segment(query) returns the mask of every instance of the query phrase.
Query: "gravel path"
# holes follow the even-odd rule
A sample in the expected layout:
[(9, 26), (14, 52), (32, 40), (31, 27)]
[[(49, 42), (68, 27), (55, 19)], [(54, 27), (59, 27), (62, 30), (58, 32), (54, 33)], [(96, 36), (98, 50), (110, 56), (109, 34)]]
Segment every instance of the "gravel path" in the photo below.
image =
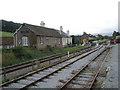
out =
[[(118, 88), (118, 45), (112, 45), (113, 47), (107, 59), (106, 58), (106, 62), (104, 64), (107, 70), (108, 67), (108, 71), (104, 82), (103, 83), (102, 88)], [(120, 57), (120, 52), (119, 55)]]

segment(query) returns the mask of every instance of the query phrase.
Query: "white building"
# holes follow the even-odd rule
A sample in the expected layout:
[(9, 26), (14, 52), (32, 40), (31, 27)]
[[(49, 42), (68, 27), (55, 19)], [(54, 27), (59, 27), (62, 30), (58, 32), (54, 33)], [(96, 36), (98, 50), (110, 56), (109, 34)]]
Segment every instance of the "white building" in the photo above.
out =
[(63, 32), (63, 28), (64, 27), (60, 26), (59, 34), (60, 33), (62, 37), (62, 46), (64, 47), (69, 45), (72, 44), (72, 36), (71, 38), (69, 34), (69, 30), (68, 29), (67, 33)]

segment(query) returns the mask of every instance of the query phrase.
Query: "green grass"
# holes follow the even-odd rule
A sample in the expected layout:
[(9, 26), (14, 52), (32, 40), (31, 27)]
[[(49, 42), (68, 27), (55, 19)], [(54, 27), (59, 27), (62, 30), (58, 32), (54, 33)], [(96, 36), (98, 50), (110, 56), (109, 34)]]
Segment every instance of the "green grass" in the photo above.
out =
[(83, 46), (74, 46), (76, 47), (64, 48), (64, 51), (71, 51), (79, 49), (85, 47)]
[(108, 40), (104, 39), (103, 40), (99, 40), (99, 42), (106, 42)]
[[(39, 58), (41, 58), (55, 54), (62, 53), (69, 51), (71, 51), (79, 49), (85, 47), (83, 46), (78, 46), (67, 48), (50, 47), (50, 46), (46, 48), (39, 50), (38, 50), (35, 48), (30, 47), (26, 47), (18, 46), (20, 47), (10, 48), (12, 49), (3, 48), (2, 51), (2, 66), (5, 67), (11, 65), (20, 63), (31, 60)], [(0, 63), (1, 65), (1, 61)]]
[(13, 33), (7, 32), (1, 32), (0, 30), (0, 37), (8, 37), (13, 35)]

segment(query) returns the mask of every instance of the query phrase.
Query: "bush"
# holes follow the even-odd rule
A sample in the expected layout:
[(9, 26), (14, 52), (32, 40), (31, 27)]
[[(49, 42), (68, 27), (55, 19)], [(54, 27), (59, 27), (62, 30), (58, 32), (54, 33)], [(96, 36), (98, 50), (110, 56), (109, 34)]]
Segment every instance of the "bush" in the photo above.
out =
[(11, 51), (11, 49), (6, 48), (2, 48), (2, 53), (10, 53)]
[(2, 66), (13, 65), (11, 64), (17, 63), (17, 60), (15, 59), (15, 55), (11, 52), (7, 53), (3, 53), (2, 56)]
[(55, 48), (49, 45), (47, 45), (47, 49), (50, 51), (53, 51), (53, 48)]
[(2, 48), (3, 53), (2, 51), (2, 62), (3, 66), (7, 66), (20, 63), (30, 60), (38, 58), (42, 58), (48, 56), (59, 53), (63, 53), (69, 51), (76, 50), (80, 48), (83, 48), (83, 46), (79, 46), (67, 48), (53, 47), (48, 45), (46, 48), (39, 50), (32, 47), (24, 47), (20, 46), (9, 49), (4, 48), (3, 50)]
[(18, 46), (20, 47), (16, 47), (12, 49), (13, 52), (15, 56), (20, 58), (21, 59), (26, 58), (24, 59), (28, 58), (30, 59), (31, 58), (32, 60), (31, 50), (29, 48), (25, 47)]

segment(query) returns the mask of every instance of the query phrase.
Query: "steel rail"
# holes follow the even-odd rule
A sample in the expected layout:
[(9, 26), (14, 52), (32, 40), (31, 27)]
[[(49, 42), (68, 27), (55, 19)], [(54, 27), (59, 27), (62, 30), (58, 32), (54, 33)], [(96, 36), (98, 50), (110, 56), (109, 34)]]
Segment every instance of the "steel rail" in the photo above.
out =
[(111, 49), (109, 47), (109, 51), (105, 57), (100, 67), (93, 80), (90, 86), (89, 85), (90, 90), (94, 84), (95, 81), (102, 68), (103, 65), (109, 54)]
[(95, 50), (81, 57), (70, 63), (62, 67), (57, 70), (56, 70), (53, 72), (37, 80), (29, 84), (28, 84), (25, 86), (21, 88), (20, 89), (20, 90), (24, 90), (26, 88), (39, 81), (40, 81), (45, 78), (61, 70), (62, 69), (63, 69), (68, 66), (72, 64), (85, 57), (98, 50)]
[[(18, 64), (13, 65), (5, 67), (4, 67), (1, 69), (0, 70), (2, 70), (2, 72), (0, 72), (0, 74), (4, 74), (4, 70), (6, 70), (5, 73), (9, 73), (20, 69), (28, 67), (32, 65), (33, 65), (37, 64), (34, 62), (39, 61), (39, 63), (41, 63), (53, 60), (67, 55), (67, 53), (61, 53), (63, 54), (58, 54), (49, 56), (44, 58), (38, 59), (36, 59), (29, 61)], [(78, 50), (71, 51), (70, 54), (72, 54), (78, 52), (79, 52), (84, 49), (87, 50), (85, 49), (90, 49), (90, 47), (85, 47), (87, 48), (82, 48)]]
[[(61, 63), (60, 61), (59, 63), (44, 68), (42, 69), (32, 72), (22, 76), (16, 79), (12, 80), (1, 85), (3, 87), (3, 86), (7, 86), (9, 84), (14, 82), (17, 82), (18, 80), (23, 79), (26, 77), (36, 73), (40, 71), (42, 71), (50, 67), (54, 66), (58, 64)], [(89, 55), (92, 53), (98, 50), (99, 48), (79, 58), (79, 59), (75, 60), (78, 61), (79, 59), (81, 59)], [(49, 74), (46, 76), (44, 78), (48, 77), (50, 75), (62, 69), (62, 68), (54, 72)], [(41, 80), (41, 78), (34, 82), (35, 83), (35, 82), (38, 82), (39, 80)], [(26, 87), (30, 86), (30, 85), (34, 83), (32, 83), (28, 85)], [(71, 64), (74, 63), (75, 61), (71, 63)], [(67, 66), (70, 65), (70, 64), (66, 65)], [(72, 56), (71, 58), (73, 58)], [(64, 62), (63, 60), (62, 62)], [(65, 68), (65, 67), (62, 67)], [(70, 59), (70, 58), (69, 58)], [(66, 60), (65, 61), (66, 61)], [(43, 78), (42, 79), (43, 79)], [(25, 87), (24, 87), (25, 88)]]
[[(74, 81), (75, 77), (77, 77), (87, 66), (97, 58), (104, 52), (107, 50), (106, 48), (95, 57), (82, 67), (71, 79), (66, 82), (65, 83), (65, 84), (60, 87), (59, 90), (63, 90), (66, 86), (72, 82), (73, 79)], [(96, 76), (97, 78), (97, 75)], [(91, 85), (92, 85), (92, 84), (91, 83)]]

